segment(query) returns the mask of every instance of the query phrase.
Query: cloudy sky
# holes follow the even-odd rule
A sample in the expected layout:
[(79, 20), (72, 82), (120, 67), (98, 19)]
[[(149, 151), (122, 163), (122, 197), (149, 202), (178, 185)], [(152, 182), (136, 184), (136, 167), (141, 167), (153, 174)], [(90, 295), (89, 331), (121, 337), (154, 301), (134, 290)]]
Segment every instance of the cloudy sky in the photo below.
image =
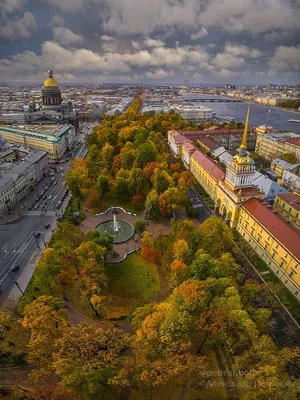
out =
[(0, 0), (0, 79), (6, 81), (34, 81), (43, 80), (48, 69), (53, 68), (56, 79), (67, 82), (175, 82), (182, 83), (186, 80), (192, 83), (243, 83), (247, 84), (274, 83), (300, 83), (300, 0)]

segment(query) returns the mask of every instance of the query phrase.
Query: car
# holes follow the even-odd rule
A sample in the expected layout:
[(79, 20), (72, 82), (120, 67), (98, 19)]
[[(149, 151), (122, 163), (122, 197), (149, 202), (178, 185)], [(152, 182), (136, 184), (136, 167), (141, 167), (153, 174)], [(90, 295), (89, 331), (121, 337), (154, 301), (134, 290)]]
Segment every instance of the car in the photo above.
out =
[(47, 196), (45, 196), (44, 195), (43, 200), (46, 200), (47, 198)]
[(50, 225), (48, 222), (45, 226), (45, 229), (47, 229), (51, 226)]
[(20, 266), (19, 265), (15, 265), (11, 268), (11, 272), (15, 272), (19, 270)]
[(45, 187), (45, 189), (46, 191), (49, 187), (47, 184)]
[(36, 209), (40, 206), (37, 204), (33, 207)]
[(57, 185), (57, 181), (56, 182), (55, 180), (54, 185)]
[(50, 201), (52, 199), (52, 195), (49, 195), (48, 198)]
[(41, 237), (40, 236), (40, 232), (37, 232), (33, 235), (37, 238)]

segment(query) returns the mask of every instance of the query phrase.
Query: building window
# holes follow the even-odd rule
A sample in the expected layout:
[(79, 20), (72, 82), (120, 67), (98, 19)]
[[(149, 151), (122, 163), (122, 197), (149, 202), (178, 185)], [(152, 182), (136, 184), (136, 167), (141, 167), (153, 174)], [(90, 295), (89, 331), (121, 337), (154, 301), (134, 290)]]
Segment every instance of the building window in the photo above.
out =
[(270, 235), (269, 235), (267, 240), (269, 241), (270, 239)]
[(285, 261), (281, 261), (280, 266), (281, 267), (283, 267), (285, 263)]
[(288, 253), (286, 253), (285, 256), (286, 259), (288, 257)]
[(289, 276), (291, 279), (294, 274), (294, 271), (291, 271), (289, 274)]
[(275, 248), (278, 249), (278, 245), (277, 243)]

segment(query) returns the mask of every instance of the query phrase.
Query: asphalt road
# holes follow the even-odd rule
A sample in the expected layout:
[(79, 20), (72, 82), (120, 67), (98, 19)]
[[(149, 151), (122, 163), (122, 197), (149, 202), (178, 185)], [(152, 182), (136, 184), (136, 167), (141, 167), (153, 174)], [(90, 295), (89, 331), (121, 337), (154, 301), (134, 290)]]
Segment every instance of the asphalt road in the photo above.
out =
[(189, 190), (189, 197), (193, 208), (197, 209), (199, 213), (199, 219), (202, 223), (203, 222), (212, 215), (212, 213), (194, 186), (192, 186)]
[[(25, 268), (27, 268), (30, 262), (38, 252), (45, 248), (45, 237), (51, 236), (51, 230), (55, 229), (57, 218), (62, 215), (62, 211), (60, 203), (64, 200), (66, 189), (63, 180), (63, 176), (68, 167), (68, 161), (50, 165), (56, 168), (57, 172), (52, 176), (45, 178), (45, 182), (37, 192), (39, 197), (29, 210), (27, 210), (21, 218), (14, 222), (0, 226), (0, 304), (7, 296), (13, 286), (17, 282)], [(74, 153), (73, 158), (86, 156), (87, 151), (83, 142), (85, 134), (89, 132), (92, 124), (83, 124), (82, 130), (77, 139), (81, 144)], [(18, 266), (17, 271), (13, 272), (11, 268)], [(47, 224), (51, 225), (46, 228)]]

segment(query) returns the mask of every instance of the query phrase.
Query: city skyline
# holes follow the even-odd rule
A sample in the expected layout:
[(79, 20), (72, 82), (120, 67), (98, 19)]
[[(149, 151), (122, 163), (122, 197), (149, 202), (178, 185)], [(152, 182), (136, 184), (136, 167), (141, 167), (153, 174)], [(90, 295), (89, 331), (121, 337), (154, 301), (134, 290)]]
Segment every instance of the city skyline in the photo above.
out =
[(294, 84), (299, 82), (300, 55), (299, 36), (299, 2), (291, 0), (248, 0), (243, 2), (214, 0), (204, 1), (188, 0), (171, 2), (154, 0), (149, 8), (145, 0), (46, 0), (39, 2), (32, 0), (3, 0), (0, 5), (0, 49), (0, 73), (2, 80), (9, 82), (35, 82), (44, 79), (46, 71), (51, 67), (55, 72), (56, 78), (61, 82), (79, 83), (84, 82), (182, 83), (186, 80), (192, 83), (206, 84), (211, 83), (220, 84), (224, 83), (247, 84), (283, 83)]

